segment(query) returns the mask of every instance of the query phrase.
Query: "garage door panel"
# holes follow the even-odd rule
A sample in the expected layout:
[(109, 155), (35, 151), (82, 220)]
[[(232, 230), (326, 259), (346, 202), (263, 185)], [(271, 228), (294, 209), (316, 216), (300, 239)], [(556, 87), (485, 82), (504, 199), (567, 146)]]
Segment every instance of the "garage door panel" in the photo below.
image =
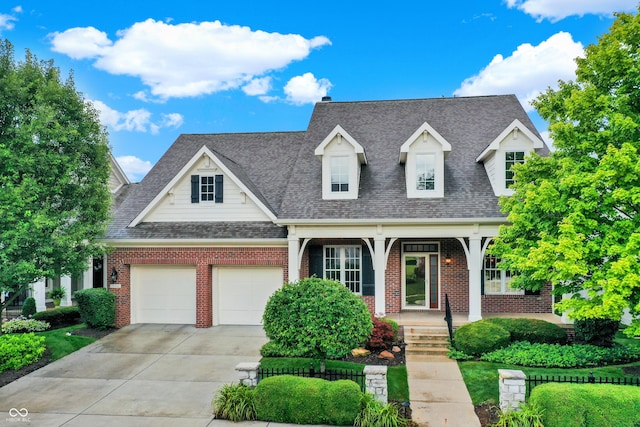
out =
[(218, 300), (216, 305), (218, 309), (218, 320), (219, 324), (256, 325), (262, 324), (262, 315), (266, 304), (269, 298), (283, 283), (283, 271), (281, 267), (230, 268), (218, 268), (217, 276), (218, 292)]
[(196, 270), (194, 266), (131, 266), (131, 283), (132, 287), (131, 296), (132, 323), (157, 323), (180, 324), (196, 324)]

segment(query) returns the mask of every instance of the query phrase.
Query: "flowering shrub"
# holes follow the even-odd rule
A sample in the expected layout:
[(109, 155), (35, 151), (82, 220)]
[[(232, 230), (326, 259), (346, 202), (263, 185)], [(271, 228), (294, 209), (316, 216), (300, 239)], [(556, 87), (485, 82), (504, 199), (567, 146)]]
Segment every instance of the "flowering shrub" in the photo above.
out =
[(6, 322), (2, 323), (2, 332), (7, 334), (12, 333), (35, 332), (39, 332), (44, 331), (50, 328), (50, 324), (45, 321), (41, 321), (33, 319), (29, 319), (22, 316), (16, 318)]
[(37, 336), (32, 333), (24, 334), (4, 335), (0, 336), (0, 373), (10, 369), (16, 370), (28, 365), (39, 360), (45, 350), (45, 338), (41, 336)]

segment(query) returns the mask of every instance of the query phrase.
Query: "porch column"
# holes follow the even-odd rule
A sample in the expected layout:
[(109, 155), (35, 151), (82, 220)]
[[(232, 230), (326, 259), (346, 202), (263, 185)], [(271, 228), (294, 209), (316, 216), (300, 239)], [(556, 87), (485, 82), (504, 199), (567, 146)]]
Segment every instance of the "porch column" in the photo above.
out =
[(36, 282), (32, 284), (32, 295), (36, 302), (36, 309), (38, 312), (46, 310), (46, 279), (41, 279)]
[(298, 237), (289, 235), (288, 240), (288, 282), (293, 282), (298, 281), (300, 277), (299, 270), (299, 255), (300, 245)]
[(60, 306), (70, 306), (72, 305), (71, 300), (72, 286), (71, 288), (71, 277), (69, 276), (61, 276), (60, 279), (60, 287), (65, 289), (66, 293), (64, 298), (61, 301)]
[(386, 266), (385, 245), (385, 238), (381, 236), (376, 236), (374, 239), (374, 259), (375, 281), (375, 316), (382, 317), (386, 315), (385, 277)]
[(468, 319), (470, 322), (480, 320), (482, 319), (481, 312), (481, 282), (482, 260), (482, 253), (481, 236), (471, 236), (469, 240), (469, 310)]

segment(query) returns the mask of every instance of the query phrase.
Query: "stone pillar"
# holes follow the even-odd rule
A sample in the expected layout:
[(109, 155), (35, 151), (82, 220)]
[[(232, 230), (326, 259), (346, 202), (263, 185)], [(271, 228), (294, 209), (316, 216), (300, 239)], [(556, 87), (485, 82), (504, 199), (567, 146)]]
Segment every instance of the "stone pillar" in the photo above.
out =
[(482, 258), (481, 237), (476, 235), (469, 238), (469, 258), (468, 262), (469, 272), (469, 309), (468, 320), (471, 322), (483, 319), (482, 318), (481, 311), (481, 285), (482, 263)]
[(526, 376), (523, 371), (517, 370), (511, 370), (499, 369), (499, 383), (500, 409), (504, 412), (512, 410), (516, 411), (520, 409), (520, 405), (525, 403), (526, 389), (526, 384), (525, 382)]
[(60, 305), (61, 306), (70, 306), (72, 305), (71, 298), (72, 295), (71, 277), (67, 276), (61, 276), (60, 279), (60, 287), (65, 289), (66, 293), (64, 298), (62, 298)]
[(367, 365), (363, 371), (365, 378), (366, 392), (373, 394), (378, 401), (385, 404), (388, 402), (387, 377), (387, 366)]
[(253, 387), (257, 386), (258, 382), (258, 371), (260, 367), (260, 362), (243, 362), (236, 365), (235, 369), (238, 375), (239, 383), (246, 386)]
[(288, 282), (292, 283), (297, 281), (300, 279), (299, 260), (300, 243), (298, 238), (295, 234), (295, 229), (292, 225), (290, 228), (289, 226), (288, 251)]
[(36, 282), (32, 284), (32, 295), (36, 302), (36, 309), (38, 312), (47, 310), (46, 303), (46, 279), (41, 279)]
[(378, 317), (384, 317), (386, 313), (385, 281), (386, 262), (385, 251), (385, 237), (381, 236), (376, 236), (374, 240), (374, 254), (373, 254), (375, 281), (375, 315)]

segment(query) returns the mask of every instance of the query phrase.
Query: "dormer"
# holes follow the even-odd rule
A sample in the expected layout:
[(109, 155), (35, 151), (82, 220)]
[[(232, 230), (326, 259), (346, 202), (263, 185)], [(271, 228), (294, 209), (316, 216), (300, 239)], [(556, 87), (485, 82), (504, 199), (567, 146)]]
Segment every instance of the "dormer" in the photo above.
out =
[(366, 156), (363, 147), (338, 124), (315, 150), (315, 154), (322, 162), (322, 196), (324, 200), (339, 199), (357, 199), (359, 185), (361, 166), (367, 163)]
[(517, 163), (523, 163), (528, 154), (544, 147), (543, 141), (526, 127), (520, 121), (516, 119), (495, 139), (488, 146), (476, 159), (477, 162), (482, 162), (484, 166), (491, 183), (495, 196), (508, 196), (513, 194), (513, 190), (509, 188), (514, 183), (514, 174), (512, 170), (513, 165)]
[(399, 162), (405, 165), (405, 173), (407, 198), (435, 198), (444, 197), (444, 162), (446, 157), (451, 150), (451, 145), (435, 129), (425, 122), (401, 145)]

